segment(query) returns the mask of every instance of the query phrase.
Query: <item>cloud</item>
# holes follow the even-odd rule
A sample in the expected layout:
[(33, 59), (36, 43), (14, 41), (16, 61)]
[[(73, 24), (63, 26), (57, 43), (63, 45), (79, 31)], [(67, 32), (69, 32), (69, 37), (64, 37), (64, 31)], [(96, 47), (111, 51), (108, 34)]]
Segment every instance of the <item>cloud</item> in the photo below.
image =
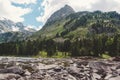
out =
[(105, 12), (110, 11), (116, 11), (120, 13), (120, 0), (98, 0), (98, 2), (93, 4), (92, 5), (91, 9), (92, 11), (95, 10), (100, 10)]
[(37, 27), (33, 25), (27, 25), (29, 26), (25, 27), (25, 30), (34, 29), (38, 31), (39, 30), (43, 27), (41, 26), (39, 26)]
[[(37, 21), (42, 22), (43, 22), (43, 25), (50, 16), (52, 14), (57, 10), (64, 6), (64, 4), (68, 2), (67, 0), (44, 0), (42, 4), (41, 3), (41, 7), (45, 8), (44, 9), (44, 13), (41, 17), (41, 15), (36, 18)], [(60, 3), (59, 4), (59, 2), (60, 2)], [(57, 4), (56, 5), (56, 3), (57, 3)]]
[(120, 12), (120, 0), (44, 0), (42, 4), (40, 6), (44, 9), (44, 13), (41, 17), (41, 15), (36, 18), (37, 21), (45, 23), (47, 20), (51, 15), (52, 14), (57, 10), (64, 6), (66, 4), (70, 5), (72, 8), (73, 6), (73, 8), (76, 12), (81, 11), (93, 11), (97, 10), (106, 11), (115, 11)]
[(34, 4), (38, 1), (36, 0), (9, 0), (12, 2), (20, 4), (29, 4), (34, 3)]
[[(12, 2), (19, 4), (24, 4), (35, 3), (35, 0), (0, 0), (0, 17), (4, 17), (11, 20), (15, 22), (20, 22), (24, 21), (24, 18), (22, 16), (26, 14), (27, 14), (32, 11), (30, 8), (27, 8), (17, 7), (13, 5), (12, 6)], [(27, 3), (27, 1), (28, 1), (28, 2)]]

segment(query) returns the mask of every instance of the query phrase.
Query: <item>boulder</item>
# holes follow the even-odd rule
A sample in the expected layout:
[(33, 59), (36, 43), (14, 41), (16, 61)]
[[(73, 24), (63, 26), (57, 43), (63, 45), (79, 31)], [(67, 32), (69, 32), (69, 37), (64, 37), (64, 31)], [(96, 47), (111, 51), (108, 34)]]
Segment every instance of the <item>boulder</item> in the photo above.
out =
[(37, 65), (27, 64), (22, 63), (18, 65), (22, 68), (22, 69), (27, 70), (31, 73), (37, 70)]
[(19, 67), (15, 66), (5, 69), (1, 69), (0, 72), (1, 73), (12, 73), (22, 75), (26, 72), (25, 71)]
[(20, 78), (21, 76), (17, 74), (9, 73), (5, 74), (0, 74), (0, 80), (15, 80)]
[(118, 77), (113, 77), (108, 80), (120, 80), (120, 76), (116, 76)]
[(55, 67), (54, 70), (56, 72), (61, 72), (63, 68), (59, 66), (57, 67)]
[(92, 80), (100, 80), (101, 78), (101, 76), (99, 74), (95, 73), (93, 73), (92, 76)]
[(88, 64), (91, 69), (101, 71), (105, 72), (110, 70), (110, 68), (107, 64), (103, 62), (96, 61), (94, 62), (89, 62)]
[(111, 60), (116, 61), (120, 61), (120, 56), (116, 56), (118, 57), (115, 57)]

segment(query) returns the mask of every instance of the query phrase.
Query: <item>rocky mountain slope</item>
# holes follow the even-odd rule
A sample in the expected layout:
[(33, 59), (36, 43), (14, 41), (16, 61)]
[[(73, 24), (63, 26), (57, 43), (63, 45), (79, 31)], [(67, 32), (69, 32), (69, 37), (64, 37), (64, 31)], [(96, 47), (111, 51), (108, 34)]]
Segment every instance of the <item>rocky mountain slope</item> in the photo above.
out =
[[(60, 20), (63, 19), (69, 15), (75, 13), (75, 11), (68, 5), (66, 5), (59, 10), (52, 14), (48, 20), (46, 22), (42, 29), (34, 34), (32, 37), (33, 38), (34, 37), (38, 37), (41, 35), (39, 34), (47, 35), (43, 32), (46, 32), (47, 34), (47, 30), (50, 29), (50, 31), (52, 27), (50, 26), (56, 24), (56, 22), (62, 21)], [(56, 25), (56, 27), (57, 27), (57, 26)], [(53, 28), (54, 28), (54, 27), (53, 26)]]
[(45, 25), (45, 26), (49, 25), (48, 26), (54, 23), (55, 22), (60, 20), (64, 18), (73, 13), (75, 13), (75, 12), (69, 5), (65, 5), (64, 7), (52, 14), (48, 20), (47, 21)]
[(1, 17), (0, 20), (0, 33), (11, 32), (34, 32), (35, 30), (30, 29), (26, 29), (26, 25), (25, 27), (21, 22), (16, 23), (8, 19)]
[[(99, 36), (100, 35), (105, 35), (103, 34), (110, 36), (111, 36), (117, 33), (118, 35), (120, 32), (120, 14), (119, 14), (116, 12), (115, 11), (107, 12), (96, 11), (92, 12), (85, 11), (79, 12), (74, 12), (74, 11), (70, 6), (64, 7), (54, 13), (48, 20), (41, 30), (36, 33), (32, 36), (33, 38), (40, 37), (54, 38), (58, 37), (67, 38), (77, 38), (90, 37), (95, 35)], [(60, 18), (62, 19), (54, 18), (56, 16), (60, 16), (60, 15), (62, 16), (63, 15), (58, 13), (62, 13), (67, 14), (69, 15), (67, 15)], [(70, 9), (71, 13), (69, 14), (67, 12), (64, 12), (60, 10), (64, 10), (64, 9), (69, 12)]]
[(29, 36), (36, 31), (36, 30), (29, 28), (28, 28), (25, 26), (20, 22), (16, 23), (12, 21), (2, 17), (0, 19), (0, 43), (5, 42), (14, 41), (18, 40), (22, 40), (26, 38), (28, 36)]

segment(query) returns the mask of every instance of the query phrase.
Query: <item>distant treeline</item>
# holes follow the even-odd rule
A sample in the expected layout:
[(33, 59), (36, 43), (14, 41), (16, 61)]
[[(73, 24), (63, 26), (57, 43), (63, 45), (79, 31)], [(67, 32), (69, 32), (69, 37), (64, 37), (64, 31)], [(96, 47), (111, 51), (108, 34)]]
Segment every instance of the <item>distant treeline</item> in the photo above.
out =
[(96, 36), (89, 38), (77, 38), (72, 41), (69, 39), (67, 39), (63, 42), (56, 42), (56, 41), (52, 39), (48, 39), (40, 40), (40, 39), (32, 41), (28, 40), (29, 41), (14, 42), (4, 43), (0, 44), (0, 55), (7, 56), (11, 56), (9, 55), (14, 56), (12, 55), (19, 56), (33, 56), (39, 54), (40, 51), (44, 51), (47, 52), (47, 56), (49, 56), (49, 57), (54, 55), (58, 52), (61, 52), (65, 54), (63, 55), (76, 56), (92, 56), (99, 57), (103, 54), (106, 54), (112, 56), (120, 56), (120, 35), (116, 34), (116, 35), (110, 37), (110, 36), (103, 35), (95, 37)]

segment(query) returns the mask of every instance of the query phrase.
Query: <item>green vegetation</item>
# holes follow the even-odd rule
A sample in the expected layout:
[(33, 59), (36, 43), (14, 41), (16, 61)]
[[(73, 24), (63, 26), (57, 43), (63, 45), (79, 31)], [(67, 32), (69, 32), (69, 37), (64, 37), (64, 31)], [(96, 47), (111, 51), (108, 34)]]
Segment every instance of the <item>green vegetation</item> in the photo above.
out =
[(0, 55), (4, 55), (23, 56), (29, 56), (40, 57), (38, 56), (45, 57), (50, 57), (61, 58), (68, 57), (87, 56), (93, 56), (97, 57), (108, 58), (114, 56), (120, 56), (120, 16), (118, 13), (114, 12), (107, 12), (103, 13), (99, 11), (94, 11), (96, 12), (80, 12), (72, 14), (58, 21), (53, 22), (51, 23), (53, 24), (47, 23), (51, 25), (45, 25), (42, 29), (32, 36), (29, 40), (12, 42), (6, 43), (1, 43), (0, 46)]
[(51, 57), (56, 58), (66, 58), (70, 57), (68, 52), (66, 56), (64, 52), (57, 52), (56, 54)]
[(48, 55), (47, 52), (43, 51), (41, 51), (36, 55), (32, 57), (39, 58), (40, 57), (45, 58), (49, 57), (56, 58), (66, 58), (70, 57), (69, 53), (68, 52), (66, 56), (64, 52), (57, 52), (53, 54), (55, 55), (50, 56), (46, 56)]
[(32, 36), (31, 35), (31, 39), (35, 38), (35, 39), (39, 38), (40, 35), (43, 38), (55, 38), (57, 34), (57, 37), (63, 37), (64, 39), (67, 38), (71, 38), (69, 39), (73, 38), (74, 39), (80, 37), (78, 38), (92, 37), (93, 35), (97, 35), (104, 34), (113, 35), (115, 33), (120, 33), (120, 15), (116, 12), (115, 11), (111, 12), (104, 12), (104, 13), (100, 11), (91, 12), (87, 12), (88, 11), (84, 12), (79, 12), (72, 14), (71, 14), (68, 16), (62, 19), (57, 21), (57, 20), (53, 22), (46, 23), (46, 24), (50, 24), (51, 25), (46, 25), (39, 31)]
[[(86, 56), (93, 56), (98, 57), (109, 58), (111, 56), (120, 56), (120, 34), (114, 34), (114, 36), (108, 36), (103, 34), (103, 35), (98, 36), (94, 36), (90, 38), (77, 38), (73, 40), (67, 39), (62, 42), (57, 42), (53, 39), (49, 39), (30, 41), (14, 42), (4, 43), (0, 44), (0, 55), (3, 56), (7, 55), (16, 56), (31, 56), (40, 57), (38, 56), (45, 57), (51, 57), (60, 58), (69, 57)], [(10, 54), (11, 53), (13, 54)]]
[(102, 54), (102, 56), (101, 57), (105, 59), (108, 59), (112, 57), (107, 54)]
[(47, 52), (43, 51), (41, 51), (36, 55), (33, 57), (37, 58), (41, 57), (46, 58), (47, 56)]

